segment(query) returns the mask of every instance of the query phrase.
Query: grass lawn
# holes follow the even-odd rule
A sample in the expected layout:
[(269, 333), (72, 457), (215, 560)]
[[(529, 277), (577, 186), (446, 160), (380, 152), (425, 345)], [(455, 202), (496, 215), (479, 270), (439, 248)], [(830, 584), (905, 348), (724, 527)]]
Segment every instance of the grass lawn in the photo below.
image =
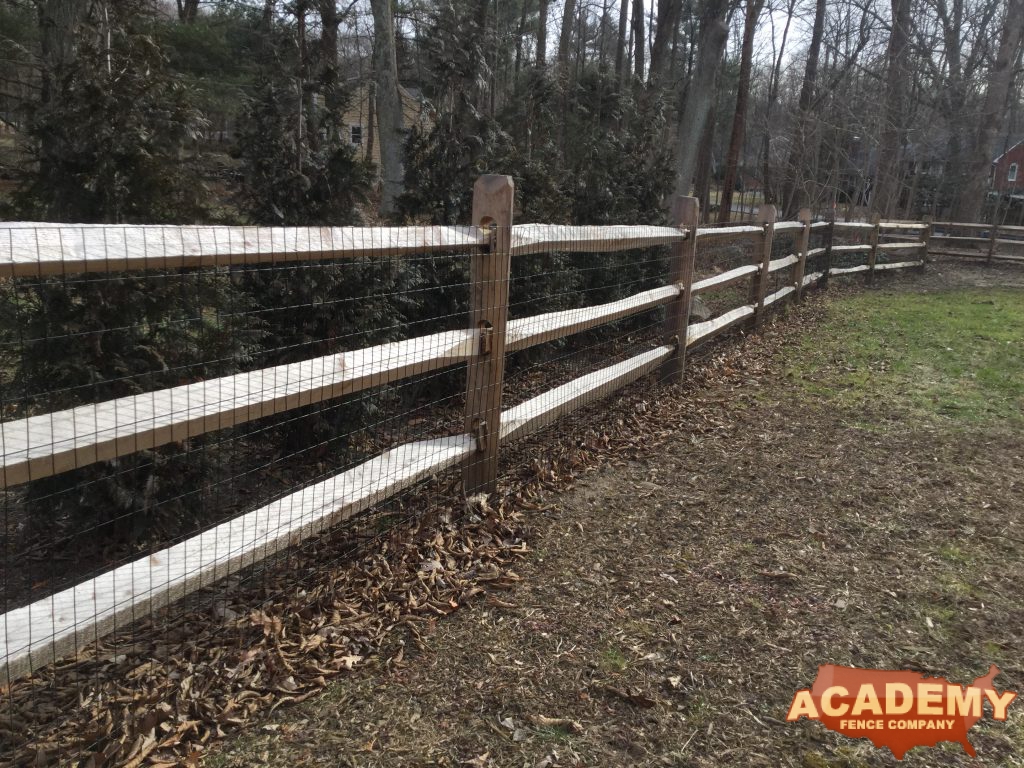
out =
[(1021, 291), (987, 289), (912, 293), (861, 293), (831, 304), (819, 330), (804, 337), (789, 356), (788, 373), (796, 378), (808, 393), (830, 397), (844, 407), (857, 408), (884, 400), (916, 417), (936, 419), (948, 425), (979, 426), (1001, 422), (1012, 428), (1024, 425), (1024, 295)]

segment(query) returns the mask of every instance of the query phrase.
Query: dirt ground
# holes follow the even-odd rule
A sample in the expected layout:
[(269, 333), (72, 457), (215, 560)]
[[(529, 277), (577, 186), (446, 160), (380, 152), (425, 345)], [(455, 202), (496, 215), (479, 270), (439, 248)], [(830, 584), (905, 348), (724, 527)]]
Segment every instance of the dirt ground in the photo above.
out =
[[(397, 636), (368, 664), (330, 684), (323, 693), (251, 723), (209, 750), (203, 765), (408, 766), (792, 766), (841, 768), (895, 764), (890, 752), (830, 732), (816, 723), (783, 721), (794, 691), (812, 683), (819, 664), (914, 669), (966, 682), (999, 664), (998, 687), (1024, 690), (1024, 608), (1019, 591), (1024, 573), (1024, 448), (1019, 432), (1002, 424), (962, 427), (919, 421), (884, 401), (857, 415), (810, 396), (787, 374), (786, 355), (801, 334), (812, 334), (829, 303), (856, 286), (816, 295), (765, 330), (696, 357), (683, 387), (632, 386), (612, 406), (604, 403), (514, 454), (512, 464), (546, 442), (598, 441), (597, 460), (585, 464), (566, 459), (545, 465), (553, 487), (529, 511), (528, 555), (516, 568), (521, 580), (431, 624), (421, 645)], [(911, 750), (905, 765), (1024, 765), (1024, 706), (1017, 705), (1005, 724), (984, 720), (968, 734), (979, 753), (975, 761), (954, 744)], [(881, 291), (928, 291), (966, 286), (1024, 287), (1024, 269), (954, 266), (939, 262), (923, 273), (883, 281)]]

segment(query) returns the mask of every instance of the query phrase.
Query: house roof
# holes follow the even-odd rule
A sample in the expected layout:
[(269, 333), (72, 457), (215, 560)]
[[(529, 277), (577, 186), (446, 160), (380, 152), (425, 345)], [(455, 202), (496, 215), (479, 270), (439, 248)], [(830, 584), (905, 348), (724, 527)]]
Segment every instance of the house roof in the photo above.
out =
[(993, 164), (997, 163), (1004, 157), (1008, 154), (1022, 145), (1024, 145), (1024, 139), (1022, 139), (1007, 148), (1003, 153), (994, 158), (992, 162)]

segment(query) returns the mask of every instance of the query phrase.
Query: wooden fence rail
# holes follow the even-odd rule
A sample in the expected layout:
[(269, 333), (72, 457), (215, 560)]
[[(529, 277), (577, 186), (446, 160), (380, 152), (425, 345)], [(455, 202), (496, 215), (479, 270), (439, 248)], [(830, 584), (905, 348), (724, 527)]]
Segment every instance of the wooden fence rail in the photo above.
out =
[[(673, 208), (673, 226), (574, 227), (513, 223), (513, 189), (510, 177), (486, 176), (475, 184), (472, 226), (363, 228), (88, 226), (52, 224), (7, 224), (0, 227), (0, 277), (29, 277), (86, 272), (212, 267), (431, 253), (470, 255), (470, 315), (464, 328), (32, 416), (0, 423), (0, 479), (5, 488), (457, 364), (466, 364), (466, 402), (463, 434), (407, 443), (186, 540), (3, 615), (2, 679), (7, 682), (76, 652), (90, 642), (200, 588), (308, 538), (443, 469), (461, 467), (466, 494), (495, 490), (501, 445), (531, 433), (579, 407), (656, 370), (677, 382), (684, 372), (686, 351), (746, 322), (760, 324), (768, 309), (801, 297), (804, 290), (834, 276), (921, 267), (927, 261), (929, 241), (951, 241), (950, 228), (981, 226), (904, 222), (811, 222), (810, 211), (802, 211), (798, 221), (776, 222), (773, 206), (759, 212), (759, 224), (700, 229), (696, 199), (680, 197)], [(670, 247), (665, 284), (613, 302), (513, 319), (508, 316), (510, 265), (518, 255), (554, 252), (599, 253), (653, 247)], [(659, 345), (506, 409), (502, 406), (505, 354), (590, 329), (665, 305), (664, 337)], [(716, 247), (731, 240), (745, 242), (757, 255), (756, 261), (708, 277), (693, 279), (701, 244)], [(690, 324), (690, 298), (749, 281), (748, 301), (707, 320)], [(1002, 241), (993, 227), (984, 237), (962, 238), (986, 247), (983, 257), (992, 262)], [(864, 255), (864, 263), (833, 267), (834, 258)], [(1014, 244), (1024, 241), (1022, 228), (1000, 228)], [(791, 253), (775, 253), (782, 236), (796, 243)], [(908, 252), (919, 257), (886, 262), (887, 254)]]

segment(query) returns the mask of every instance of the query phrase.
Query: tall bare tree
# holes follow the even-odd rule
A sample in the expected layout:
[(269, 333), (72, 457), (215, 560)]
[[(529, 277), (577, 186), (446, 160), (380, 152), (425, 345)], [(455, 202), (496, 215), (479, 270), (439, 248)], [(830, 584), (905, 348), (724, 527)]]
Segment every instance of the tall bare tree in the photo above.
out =
[(644, 76), (645, 64), (644, 5), (643, 0), (633, 0), (632, 15), (633, 47), (633, 73), (637, 80), (642, 81)]
[(563, 70), (567, 67), (572, 38), (573, 25), (576, 19), (576, 0), (565, 0), (557, 52), (557, 60), (558, 64)]
[(682, 8), (682, 0), (658, 0), (657, 10), (657, 21), (650, 59), (650, 82), (657, 84), (663, 82), (671, 52), (671, 45), (678, 33)]
[(396, 209), (396, 202), (403, 189), (403, 170), (402, 153), (404, 140), (401, 96), (398, 83), (393, 6), (393, 0), (370, 0), (374, 21), (373, 69), (376, 86), (376, 113), (380, 147), (382, 185), (381, 214), (392, 215)]
[(194, 23), (198, 13), (199, 0), (177, 0), (177, 7), (179, 19), (183, 22), (189, 24)]
[(681, 105), (677, 139), (675, 163), (675, 191), (677, 195), (689, 195), (694, 176), (701, 137), (713, 100), (718, 73), (728, 34), (728, 28), (725, 21), (729, 8), (729, 0), (705, 0), (702, 9), (698, 56), (692, 79), (687, 88)]
[(627, 34), (629, 18), (630, 0), (619, 0), (619, 14), (618, 33), (616, 47), (616, 74), (619, 80), (621, 81), (628, 77), (630, 66), (629, 61), (630, 61), (627, 49)]
[(891, 0), (892, 23), (887, 50), (886, 100), (882, 126), (875, 188), (871, 200), (871, 208), (883, 218), (891, 218), (895, 213), (901, 192), (902, 176), (900, 159), (907, 113), (909, 109), (907, 102), (909, 38), (911, 5), (910, 0)]
[(827, 0), (816, 0), (812, 34), (808, 50), (797, 107), (796, 130), (790, 153), (787, 176), (782, 197), (785, 215), (791, 217), (803, 203), (798, 197), (798, 191), (803, 189), (802, 179), (807, 173), (807, 165), (805, 156), (811, 104), (816, 90), (819, 61), (827, 11)]
[(549, 5), (549, 0), (539, 0), (538, 26), (536, 38), (537, 42), (536, 59), (536, 63), (537, 67), (543, 68), (546, 64), (547, 34), (547, 20)]
[(730, 221), (732, 205), (732, 197), (739, 171), (739, 162), (744, 141), (745, 123), (749, 96), (753, 55), (754, 37), (765, 0), (747, 0), (744, 25), (744, 33), (741, 51), (741, 60), (737, 90), (737, 95), (728, 151), (726, 156), (724, 177), (722, 187), (718, 220), (721, 224)]
[(1024, 0), (1007, 0), (998, 51), (989, 74), (983, 105), (978, 115), (978, 123), (965, 165), (966, 182), (954, 215), (958, 221), (980, 221), (983, 207), (986, 184), (990, 172), (991, 152), (1002, 126), (1012, 88), (1014, 65), (1019, 56), (1024, 36)]

